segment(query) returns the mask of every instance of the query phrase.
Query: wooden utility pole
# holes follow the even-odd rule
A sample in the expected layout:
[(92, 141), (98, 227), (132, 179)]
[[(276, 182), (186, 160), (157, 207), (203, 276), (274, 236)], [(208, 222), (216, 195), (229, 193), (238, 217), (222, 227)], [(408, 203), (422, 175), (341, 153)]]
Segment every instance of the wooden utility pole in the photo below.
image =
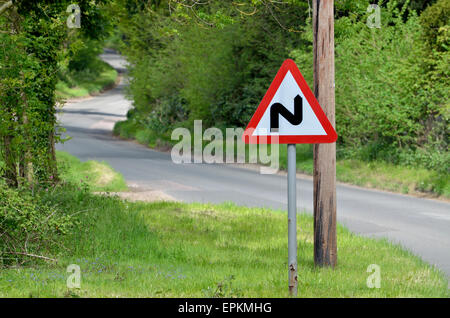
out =
[[(314, 151), (314, 261), (317, 266), (335, 266), (337, 262), (336, 214), (336, 143), (329, 144), (314, 144)], [(335, 128), (335, 94), (334, 45), (334, 0), (313, 0), (313, 28), (314, 38), (313, 42), (314, 52), (314, 93), (330, 122)]]

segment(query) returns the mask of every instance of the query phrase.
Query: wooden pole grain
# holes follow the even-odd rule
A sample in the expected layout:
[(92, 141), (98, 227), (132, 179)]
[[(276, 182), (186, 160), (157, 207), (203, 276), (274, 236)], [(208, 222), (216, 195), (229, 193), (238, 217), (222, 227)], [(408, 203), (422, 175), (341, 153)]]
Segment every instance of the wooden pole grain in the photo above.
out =
[[(313, 175), (314, 183), (314, 259), (316, 266), (335, 266), (337, 262), (336, 212), (336, 144), (314, 144), (314, 171)], [(313, 42), (314, 54), (314, 93), (330, 122), (335, 128), (335, 93), (334, 46), (334, 0), (313, 0), (313, 28), (314, 38)]]

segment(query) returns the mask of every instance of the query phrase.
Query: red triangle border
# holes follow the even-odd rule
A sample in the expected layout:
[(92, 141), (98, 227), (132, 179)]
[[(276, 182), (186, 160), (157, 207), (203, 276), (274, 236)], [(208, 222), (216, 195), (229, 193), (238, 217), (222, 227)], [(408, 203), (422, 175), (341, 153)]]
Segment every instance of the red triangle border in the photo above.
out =
[[(322, 143), (332, 143), (336, 141), (338, 136), (332, 125), (329, 121), (314, 95), (305, 80), (295, 63), (292, 59), (286, 59), (283, 63), (255, 112), (246, 128), (242, 137), (245, 143), (257, 144), (266, 143), (292, 144), (303, 143), (307, 144)], [(278, 136), (272, 140), (271, 136), (252, 136), (251, 133), (257, 126), (286, 75), (289, 70), (311, 107), (326, 133), (326, 135), (283, 135)]]

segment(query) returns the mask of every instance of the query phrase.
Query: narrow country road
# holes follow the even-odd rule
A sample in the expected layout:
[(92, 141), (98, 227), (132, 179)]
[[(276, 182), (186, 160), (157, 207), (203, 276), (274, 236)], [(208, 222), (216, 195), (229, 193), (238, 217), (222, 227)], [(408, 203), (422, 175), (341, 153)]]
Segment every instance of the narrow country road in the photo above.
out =
[[(216, 203), (228, 201), (241, 205), (272, 208), (286, 210), (287, 182), (285, 175), (262, 175), (255, 171), (228, 165), (188, 164), (174, 164), (171, 160), (170, 154), (158, 152), (132, 142), (121, 140), (113, 137), (111, 131), (115, 122), (124, 119), (127, 111), (131, 106), (131, 102), (124, 97), (124, 80), (117, 87), (99, 96), (74, 103), (66, 104), (59, 116), (60, 122), (72, 139), (56, 148), (71, 153), (84, 161), (93, 159), (107, 162), (115, 169), (122, 173), (128, 182), (144, 188), (162, 191), (178, 200)], [(337, 185), (337, 205), (338, 221), (345, 225), (354, 232), (373, 237), (384, 237), (400, 244), (428, 262), (437, 266), (450, 276), (450, 203), (343, 185)], [(313, 198), (312, 180), (297, 178), (298, 209), (311, 213)], [(125, 61), (118, 55), (112, 52), (104, 52), (103, 59), (120, 70), (124, 70)]]

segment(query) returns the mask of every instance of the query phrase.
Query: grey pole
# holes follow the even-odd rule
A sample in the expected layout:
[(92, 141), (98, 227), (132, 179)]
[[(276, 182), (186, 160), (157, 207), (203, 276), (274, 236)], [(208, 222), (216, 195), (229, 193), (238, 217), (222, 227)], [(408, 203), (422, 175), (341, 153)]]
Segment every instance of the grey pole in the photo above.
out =
[(288, 167), (288, 249), (289, 271), (289, 291), (291, 296), (297, 296), (297, 283), (298, 285), (297, 276), (297, 239), (296, 228), (297, 224), (296, 215), (296, 144), (288, 144), (287, 147), (288, 157), (287, 155), (288, 161), (287, 163)]

